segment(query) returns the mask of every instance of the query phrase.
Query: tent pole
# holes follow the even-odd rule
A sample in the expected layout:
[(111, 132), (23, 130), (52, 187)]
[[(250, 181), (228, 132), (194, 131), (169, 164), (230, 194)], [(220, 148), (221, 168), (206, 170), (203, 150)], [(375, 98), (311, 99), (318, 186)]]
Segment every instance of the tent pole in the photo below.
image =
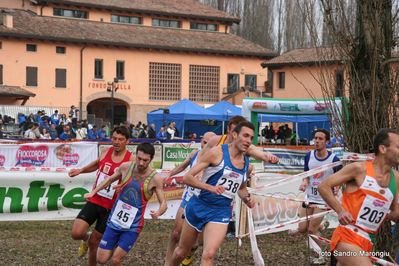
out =
[(224, 135), (225, 121), (222, 121), (222, 135)]
[[(263, 141), (262, 130), (261, 132), (260, 136), (261, 134), (261, 139), (260, 144), (263, 145)], [(262, 120), (263, 119), (262, 114), (260, 114), (261, 118), (261, 121), (260, 125), (262, 126), (263, 121)], [(263, 131), (263, 128), (262, 129)], [(259, 135), (259, 132), (258, 133)]]
[(298, 146), (299, 141), (298, 126), (298, 122), (296, 122), (296, 146)]

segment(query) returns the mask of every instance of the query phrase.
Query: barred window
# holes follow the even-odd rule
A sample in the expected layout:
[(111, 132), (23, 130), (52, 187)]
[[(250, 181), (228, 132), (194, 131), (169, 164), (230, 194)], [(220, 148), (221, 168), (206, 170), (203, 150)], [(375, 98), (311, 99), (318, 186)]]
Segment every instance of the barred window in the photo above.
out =
[(220, 72), (220, 67), (216, 66), (210, 66), (190, 65), (189, 76), (189, 98), (191, 101), (204, 102), (219, 102), (219, 94)]
[(150, 62), (149, 73), (149, 100), (158, 100), (175, 101), (179, 101), (181, 97), (181, 64), (158, 63)]
[(127, 23), (134, 24), (141, 24), (141, 18), (139, 17), (124, 16), (120, 15), (111, 15), (111, 22)]
[(87, 19), (87, 12), (85, 11), (72, 10), (55, 8), (53, 10), (53, 15), (56, 16), (68, 17), (75, 18), (82, 18)]
[(191, 22), (190, 25), (190, 29), (204, 30), (211, 31), (216, 31), (217, 29), (217, 28), (216, 24), (212, 24), (198, 23)]

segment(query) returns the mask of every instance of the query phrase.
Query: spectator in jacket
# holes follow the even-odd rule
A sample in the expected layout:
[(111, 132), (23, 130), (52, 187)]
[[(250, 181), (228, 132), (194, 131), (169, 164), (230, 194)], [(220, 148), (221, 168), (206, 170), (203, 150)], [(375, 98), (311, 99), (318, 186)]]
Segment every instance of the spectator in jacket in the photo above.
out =
[(51, 127), (49, 131), (50, 136), (52, 140), (57, 140), (58, 138), (58, 133), (55, 127), (55, 124), (51, 124)]
[(86, 138), (87, 134), (87, 129), (81, 126), (82, 125), (77, 125), (77, 129), (75, 133), (76, 135), (76, 139), (81, 140)]
[(35, 122), (34, 124), (35, 126), (34, 130), (35, 136), (36, 138), (40, 138), (40, 128), (39, 130), (40, 125), (39, 122)]
[(66, 125), (65, 128), (64, 132), (60, 135), (59, 139), (61, 140), (68, 141), (71, 139), (70, 136), (71, 130), (69, 125)]
[(157, 138), (156, 137), (155, 125), (153, 124), (151, 124), (148, 135), (150, 136), (147, 138), (153, 139)]
[(140, 125), (138, 124), (137, 123), (136, 127), (133, 127), (132, 134), (132, 138), (137, 139), (139, 137), (141, 129), (140, 130)]
[(28, 125), (28, 128), (24, 135), (24, 139), (36, 139), (35, 132), (34, 134), (35, 124), (36, 123), (32, 123)]
[(175, 134), (174, 122), (173, 124), (173, 122), (169, 122), (168, 127), (166, 131), (167, 137), (169, 139), (173, 139)]
[(61, 123), (57, 126), (56, 126), (55, 130), (56, 129), (58, 135), (58, 139), (59, 137), (64, 131), (64, 122), (59, 122)]
[(46, 129), (46, 132), (49, 132), (50, 129), (48, 123), (47, 119), (44, 117), (42, 117), (42, 122), (39, 128), (39, 131), (42, 135), (43, 133), (43, 129)]
[(48, 132), (46, 128), (43, 128), (42, 133), (41, 131), (40, 139), (51, 139), (50, 133)]
[(149, 128), (146, 124), (144, 127), (144, 128), (140, 133), (139, 138), (144, 138), (142, 139), (146, 138), (149, 138)]
[(166, 134), (164, 130), (164, 127), (161, 127), (159, 131), (157, 133), (156, 138), (161, 141), (162, 141), (166, 140), (167, 136), (166, 138)]
[(51, 120), (52, 124), (55, 124), (55, 126), (58, 126), (60, 122), (61, 117), (58, 113), (58, 109), (57, 111), (56, 109), (53, 115), (51, 115)]
[(97, 126), (95, 125), (92, 126), (94, 127), (90, 130), (89, 131), (88, 136), (87, 134), (87, 139), (98, 139), (99, 137), (98, 138)]
[(77, 112), (79, 112), (79, 108), (78, 110), (73, 104), (71, 107), (71, 110), (69, 112), (69, 116), (71, 119), (71, 120), (73, 127), (76, 127), (77, 119)]
[(338, 133), (335, 133), (335, 137), (333, 138), (329, 144), (327, 144), (327, 148), (333, 147), (332, 144), (336, 144), (333, 146), (338, 147), (343, 147), (344, 145), (344, 143), (341, 137), (340, 138)]
[(98, 137), (101, 139), (106, 140), (111, 138), (108, 137), (107, 130), (107, 126), (105, 125), (103, 125), (101, 129), (98, 132)]

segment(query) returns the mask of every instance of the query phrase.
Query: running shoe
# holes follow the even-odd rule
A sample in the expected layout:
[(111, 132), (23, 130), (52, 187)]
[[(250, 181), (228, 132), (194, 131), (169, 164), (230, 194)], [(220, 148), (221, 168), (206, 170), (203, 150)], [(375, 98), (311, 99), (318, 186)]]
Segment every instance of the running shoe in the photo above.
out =
[(325, 257), (317, 257), (313, 259), (313, 263), (311, 264), (316, 265), (325, 265), (326, 263), (325, 259), (323, 258)]
[[(78, 250), (78, 256), (80, 257), (84, 256), (87, 252), (89, 247), (89, 244), (84, 242), (82, 239), (81, 244)], [(91, 233), (89, 233), (89, 239), (88, 237), (87, 242), (89, 242), (90, 237)]]
[(325, 221), (322, 225), (323, 225), (323, 228), (317, 232), (319, 232), (319, 234), (320, 236), (322, 232), (323, 233), (330, 225), (330, 222), (329, 221)]
[(226, 237), (230, 238), (235, 237), (235, 233), (232, 233), (230, 232), (226, 234)]
[(180, 265), (181, 266), (187, 266), (191, 264), (194, 259), (194, 254), (198, 248), (198, 246), (196, 243), (191, 249), (190, 253), (189, 254), (183, 261)]

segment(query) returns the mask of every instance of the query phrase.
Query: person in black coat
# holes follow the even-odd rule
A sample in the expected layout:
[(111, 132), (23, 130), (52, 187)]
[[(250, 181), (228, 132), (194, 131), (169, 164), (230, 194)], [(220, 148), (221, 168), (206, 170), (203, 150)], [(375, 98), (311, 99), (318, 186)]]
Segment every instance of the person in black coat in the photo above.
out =
[(148, 130), (148, 126), (146, 125), (143, 130), (142, 129), (138, 138), (140, 139), (149, 138)]
[(153, 139), (157, 138), (156, 137), (155, 125), (153, 124), (152, 123), (148, 133), (148, 138)]

